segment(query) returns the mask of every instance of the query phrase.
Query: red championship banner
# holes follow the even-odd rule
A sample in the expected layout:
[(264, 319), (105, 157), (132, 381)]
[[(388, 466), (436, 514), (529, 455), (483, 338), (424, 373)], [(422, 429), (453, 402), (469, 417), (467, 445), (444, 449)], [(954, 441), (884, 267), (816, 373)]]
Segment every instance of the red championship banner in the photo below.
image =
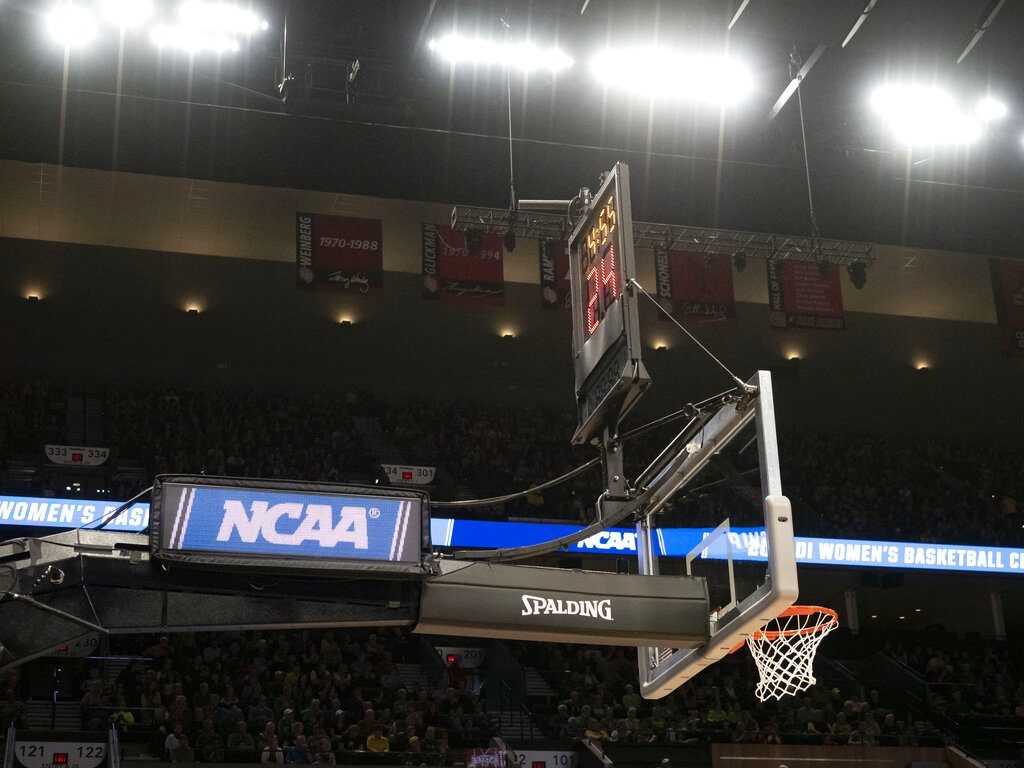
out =
[[(656, 279), (659, 302), (672, 316), (682, 321), (687, 320), (702, 322), (726, 320), (735, 316), (735, 302), (731, 258), (725, 255), (711, 255), (695, 252), (655, 248)], [(663, 314), (658, 316), (667, 320)]]
[(559, 310), (571, 310), (568, 243), (564, 241), (545, 238), (539, 240), (539, 255), (540, 281), (542, 292), (542, 307), (546, 309)]
[(770, 320), (772, 327), (783, 328), (795, 327), (815, 329), (842, 330), (845, 324), (838, 265), (833, 264), (821, 265), (813, 261), (767, 259), (767, 266)]
[(501, 234), (457, 231), (445, 226), (422, 224), (422, 253), (423, 297), (452, 303), (501, 305), (504, 301), (503, 252)]
[(348, 293), (363, 294), (379, 292), (383, 286), (382, 225), (381, 220), (301, 212), (296, 213), (296, 252), (297, 286), (304, 289), (323, 289)]
[(1018, 261), (991, 259), (989, 263), (992, 280), (997, 319), (999, 327), (1000, 345), (1003, 354), (1009, 356), (1024, 357), (1024, 261)]

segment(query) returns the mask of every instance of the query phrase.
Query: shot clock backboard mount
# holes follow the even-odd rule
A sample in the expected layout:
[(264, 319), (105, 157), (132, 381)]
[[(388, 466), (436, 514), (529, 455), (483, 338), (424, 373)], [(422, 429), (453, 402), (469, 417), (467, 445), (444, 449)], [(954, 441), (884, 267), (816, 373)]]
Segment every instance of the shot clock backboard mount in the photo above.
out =
[(572, 442), (582, 443), (608, 432), (613, 436), (619, 420), (634, 406), (651, 381), (642, 363), (637, 298), (634, 288), (635, 267), (628, 167), (620, 162), (606, 176), (597, 194), (575, 228), (569, 240), (570, 283), (573, 318), (573, 351), (578, 423)]

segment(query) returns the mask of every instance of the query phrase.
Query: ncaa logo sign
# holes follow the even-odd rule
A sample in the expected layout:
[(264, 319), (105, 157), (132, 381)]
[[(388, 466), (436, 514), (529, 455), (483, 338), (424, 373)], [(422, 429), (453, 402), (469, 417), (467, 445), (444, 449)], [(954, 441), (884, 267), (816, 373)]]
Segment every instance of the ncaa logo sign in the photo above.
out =
[[(335, 524), (333, 507), (323, 504), (279, 503), (271, 505), (266, 501), (253, 501), (247, 511), (241, 500), (226, 500), (224, 504), (224, 514), (216, 539), (220, 542), (232, 541), (234, 537), (245, 543), (255, 543), (261, 538), (268, 543), (297, 547), (309, 541), (329, 550), (343, 543), (352, 545), (355, 549), (368, 550), (367, 521), (368, 510), (364, 507), (342, 506), (340, 518)], [(282, 521), (298, 521), (298, 525), (286, 524), (282, 526)]]

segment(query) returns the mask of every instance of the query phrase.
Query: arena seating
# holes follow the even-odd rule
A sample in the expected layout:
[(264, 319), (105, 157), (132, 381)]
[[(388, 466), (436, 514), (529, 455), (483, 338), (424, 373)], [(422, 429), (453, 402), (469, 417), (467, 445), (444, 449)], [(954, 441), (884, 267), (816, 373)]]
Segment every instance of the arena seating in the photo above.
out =
[[(188, 472), (311, 480), (370, 479), (381, 459), (439, 467), (434, 498), (495, 495), (524, 488), (567, 471), (593, 457), (592, 449), (568, 445), (573, 419), (563, 411), (539, 408), (497, 409), (466, 404), (383, 403), (363, 393), (269, 394), (255, 391), (201, 390), (152, 384), (108, 388), (104, 395), (104, 442), (115, 451), (105, 498), (129, 498), (156, 472)], [(805, 535), (1018, 546), (1024, 539), (1024, 454), (932, 440), (899, 442), (881, 437), (783, 431), (780, 437), (786, 491), (794, 502), (797, 533)], [(64, 393), (57, 385), (43, 381), (0, 384), (0, 457), (40, 462), (45, 442), (62, 442)], [(587, 520), (599, 480), (597, 469), (561, 486), (505, 505), (464, 512), (472, 516)], [(717, 524), (727, 512), (737, 521), (758, 516), (732, 489), (717, 488), (676, 501), (691, 524)], [(637, 464), (653, 456), (668, 433), (663, 429), (632, 443), (629, 454)], [(32, 487), (5, 487), (0, 490), (62, 496), (63, 487), (39, 473)], [(141, 469), (127, 481), (117, 469), (125, 464)]]

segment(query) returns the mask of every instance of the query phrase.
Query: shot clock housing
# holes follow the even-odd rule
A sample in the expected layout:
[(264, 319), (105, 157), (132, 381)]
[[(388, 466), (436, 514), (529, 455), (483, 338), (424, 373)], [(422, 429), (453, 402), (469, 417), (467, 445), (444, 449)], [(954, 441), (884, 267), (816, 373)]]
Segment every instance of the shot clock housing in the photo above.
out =
[(573, 347), (578, 423), (572, 442), (582, 443), (600, 435), (606, 426), (613, 427), (633, 407), (651, 381), (642, 363), (637, 298), (629, 283), (635, 276), (635, 265), (628, 170), (625, 164), (618, 162), (607, 176), (584, 217), (569, 240), (569, 254), (573, 325)]

